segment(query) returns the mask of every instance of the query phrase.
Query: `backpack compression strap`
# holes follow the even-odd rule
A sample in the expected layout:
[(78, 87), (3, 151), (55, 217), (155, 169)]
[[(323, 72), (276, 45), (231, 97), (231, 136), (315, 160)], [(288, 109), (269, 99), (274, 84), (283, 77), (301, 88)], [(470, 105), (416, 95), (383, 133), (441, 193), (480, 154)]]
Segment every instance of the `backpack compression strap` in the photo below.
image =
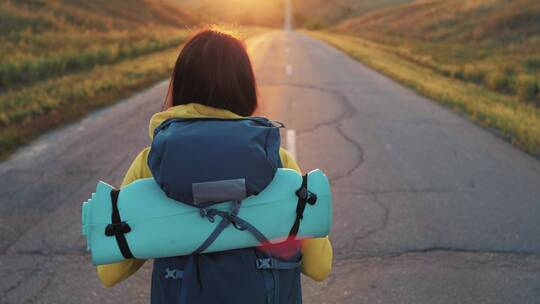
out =
[(302, 183), (300, 189), (295, 192), (298, 197), (298, 201), (296, 211), (296, 218), (294, 223), (291, 229), (289, 234), (289, 238), (295, 238), (298, 232), (301, 219), (303, 218), (303, 214), (306, 206), (306, 204), (314, 205), (317, 201), (317, 195), (309, 191), (307, 187), (308, 176), (306, 173), (302, 178)]
[(120, 190), (116, 189), (112, 189), (110, 194), (111, 198), (112, 209), (112, 213), (111, 217), (112, 223), (107, 225), (105, 231), (105, 236), (115, 236), (118, 246), (125, 259), (134, 258), (133, 254), (129, 248), (125, 235), (131, 231), (131, 227), (125, 222), (121, 221), (120, 214), (118, 208), (118, 198)]
[(209, 209), (203, 208), (199, 209), (201, 217), (206, 217), (210, 222), (214, 222), (214, 216), (219, 215), (222, 219), (210, 235), (191, 255), (196, 255), (201, 253), (205, 250), (212, 244), (228, 225), (232, 224), (237, 229), (241, 231), (246, 231), (250, 233), (262, 244), (269, 243), (268, 239), (264, 236), (265, 235), (248, 222), (237, 216), (240, 206), (240, 201), (234, 201), (229, 212), (222, 211), (215, 209)]

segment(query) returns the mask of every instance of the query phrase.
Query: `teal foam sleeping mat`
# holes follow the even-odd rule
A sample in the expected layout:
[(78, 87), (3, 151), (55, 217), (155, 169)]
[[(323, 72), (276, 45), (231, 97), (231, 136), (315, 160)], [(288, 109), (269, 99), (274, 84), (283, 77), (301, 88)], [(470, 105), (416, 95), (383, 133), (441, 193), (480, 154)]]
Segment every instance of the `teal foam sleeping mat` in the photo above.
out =
[[(145, 259), (178, 256), (191, 254), (206, 240), (220, 222), (219, 217), (212, 221), (208, 218), (201, 216), (200, 209), (168, 198), (152, 177), (136, 181), (121, 189), (118, 195), (117, 204), (120, 217), (130, 228), (124, 235), (134, 258)], [(302, 183), (302, 176), (296, 171), (289, 169), (278, 169), (271, 183), (261, 192), (242, 201), (237, 216), (251, 224), (273, 243), (285, 240), (295, 222), (298, 197), (296, 193)], [(87, 248), (91, 253), (91, 258), (94, 265), (114, 263), (125, 259), (114, 235), (106, 235), (105, 230), (110, 226), (113, 209), (111, 201), (111, 191), (115, 188), (103, 182), (99, 182), (95, 192), (88, 201), (84, 202), (82, 208), (82, 233), (87, 239)], [(317, 196), (316, 204), (306, 204), (298, 232), (298, 238), (324, 237), (330, 233), (332, 218), (332, 199), (329, 182), (325, 174), (320, 170), (315, 170), (308, 173), (307, 184), (308, 190)], [(251, 234), (233, 225), (228, 225), (212, 244), (203, 251), (204, 253), (258, 246), (260, 242)], [(214, 210), (230, 211), (233, 201), (212, 205)]]

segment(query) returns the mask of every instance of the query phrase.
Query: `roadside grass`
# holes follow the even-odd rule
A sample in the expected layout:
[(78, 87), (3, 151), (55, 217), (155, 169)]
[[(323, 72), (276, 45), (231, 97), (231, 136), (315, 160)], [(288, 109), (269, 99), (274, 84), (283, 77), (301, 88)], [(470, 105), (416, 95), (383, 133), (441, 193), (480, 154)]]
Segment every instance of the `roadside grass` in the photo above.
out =
[(0, 96), (0, 105), (12, 104), (13, 99), (20, 102), (7, 111), (4, 109), (0, 110), (0, 159), (5, 159), (18, 147), (29, 142), (39, 135), (51, 129), (79, 119), (91, 111), (113, 103), (168, 76), (177, 53), (176, 49), (168, 50), (107, 66), (98, 66), (89, 71), (64, 76), (56, 79), (50, 80), (13, 92)]
[[(189, 27), (200, 25), (202, 20), (179, 3), (159, 0), (133, 0), (129, 1), (111, 0), (72, 0), (68, 1), (0, 1), (0, 160), (6, 158), (19, 147), (46, 131), (77, 119), (95, 109), (109, 105), (170, 75), (171, 70), (182, 43), (190, 33)], [(233, 31), (245, 38), (268, 29), (258, 27), (239, 28), (232, 26)]]
[(540, 105), (540, 60), (537, 55), (540, 51), (540, 46), (537, 42), (519, 43), (508, 45), (495, 45), (493, 41), (482, 43), (467, 43), (447, 41), (423, 41), (412, 39), (400, 38), (389, 35), (377, 35), (373, 33), (363, 33), (355, 36), (377, 43), (379, 47), (417, 65), (429, 68), (445, 76), (454, 78), (463, 81), (479, 85), (496, 92), (517, 97), (521, 101), (533, 103)]
[[(166, 79), (170, 74), (183, 40), (191, 33), (187, 30), (175, 31), (174, 43), (164, 50), (150, 51), (145, 51), (141, 54), (129, 56), (106, 63), (96, 64), (90, 67), (83, 68), (76, 72), (66, 73), (56, 77), (48, 77), (44, 80), (37, 80), (28, 85), (16, 87), (0, 95), (0, 160), (7, 158), (20, 146), (28, 143), (38, 136), (52, 129), (77, 120), (94, 110), (110, 105), (161, 80)], [(261, 27), (251, 27), (247, 28), (232, 28), (243, 39), (270, 30)]]
[(517, 97), (521, 101), (535, 103), (540, 107), (540, 49), (540, 0), (457, 0), (453, 1), (441, 0), (405, 1), (405, 3), (387, 6), (356, 16), (348, 17), (331, 27), (333, 32), (360, 37), (375, 42), (382, 48), (409, 61), (431, 69), (449, 77), (483, 86), (496, 92)]
[(198, 22), (190, 13), (177, 4), (155, 0), (133, 0), (128, 2), (116, 0), (70, 1), (0, 1), (0, 159), (6, 158), (20, 145), (26, 143), (47, 130), (78, 118), (95, 108), (109, 104), (168, 75), (177, 49), (188, 34), (186, 27)]
[(90, 69), (97, 65), (113, 64), (121, 61), (164, 50), (180, 45), (185, 36), (186, 30), (182, 30), (167, 28), (152, 28), (133, 32), (117, 31), (104, 33), (96, 32), (82, 34), (76, 31), (35, 33), (29, 32), (22, 33), (16, 39), (0, 36), (0, 92), (14, 89), (32, 84), (39, 81)]
[[(540, 109), (532, 104), (522, 101), (517, 97), (495, 92), (480, 84), (463, 81), (441, 72), (428, 65), (422, 64), (401, 55), (389, 45), (382, 44), (355, 36), (326, 32), (307, 31), (306, 33), (318, 39), (325, 41), (349, 54), (354, 58), (425, 95), (447, 106), (456, 112), (464, 114), (470, 119), (485, 127), (493, 129), (496, 133), (509, 140), (512, 144), (536, 157), (540, 157)], [(534, 81), (526, 78), (519, 80), (526, 83)], [(494, 79), (495, 84), (499, 81)]]
[(175, 4), (154, 0), (134, 0), (129, 3), (117, 0), (100, 0), (90, 1), (75, 0), (71, 1), (5, 1), (0, 3), (0, 94), (44, 80), (91, 69), (97, 65), (113, 64), (125, 60), (160, 51), (179, 45), (186, 31), (185, 27), (196, 23), (188, 11)]

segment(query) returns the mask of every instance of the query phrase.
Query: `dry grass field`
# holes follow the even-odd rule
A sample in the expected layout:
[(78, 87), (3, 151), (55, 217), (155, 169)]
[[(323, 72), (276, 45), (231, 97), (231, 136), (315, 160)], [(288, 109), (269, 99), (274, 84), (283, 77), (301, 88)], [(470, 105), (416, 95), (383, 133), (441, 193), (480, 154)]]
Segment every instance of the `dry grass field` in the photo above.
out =
[(294, 22), (296, 26), (306, 28), (312, 30), (322, 29), (330, 27), (343, 20), (352, 18), (393, 5), (411, 2), (412, 0), (324, 0), (298, 0), (293, 2)]
[(406, 59), (439, 72), (444, 75), (483, 86), (503, 94), (514, 95), (525, 101), (538, 102), (538, 80), (540, 76), (540, 2), (533, 0), (469, 0), (450, 1), (432, 0), (430, 1), (418, 1), (370, 12), (359, 17), (346, 20), (334, 27), (336, 31), (363, 37), (388, 47), (394, 53)]
[(175, 4), (159, 1), (136, 0), (131, 2), (98, 0), (94, 1), (3, 1), (0, 6), (0, 158), (5, 158), (16, 148), (49, 129), (77, 119), (93, 109), (109, 104), (167, 76), (174, 61), (177, 50), (188, 33), (185, 27), (196, 22), (194, 16)]

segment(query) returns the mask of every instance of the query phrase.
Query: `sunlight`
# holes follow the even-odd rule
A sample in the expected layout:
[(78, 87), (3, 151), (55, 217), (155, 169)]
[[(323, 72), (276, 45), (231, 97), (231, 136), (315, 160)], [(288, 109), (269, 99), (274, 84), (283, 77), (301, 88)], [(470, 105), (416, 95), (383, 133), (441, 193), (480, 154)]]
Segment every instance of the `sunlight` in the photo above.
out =
[(206, 16), (211, 16), (214, 21), (219, 22), (227, 22), (245, 24), (254, 24), (272, 26), (276, 26), (282, 23), (282, 1), (268, 0), (230, 0), (226, 1), (216, 0), (204, 0), (193, 4), (201, 15)]

